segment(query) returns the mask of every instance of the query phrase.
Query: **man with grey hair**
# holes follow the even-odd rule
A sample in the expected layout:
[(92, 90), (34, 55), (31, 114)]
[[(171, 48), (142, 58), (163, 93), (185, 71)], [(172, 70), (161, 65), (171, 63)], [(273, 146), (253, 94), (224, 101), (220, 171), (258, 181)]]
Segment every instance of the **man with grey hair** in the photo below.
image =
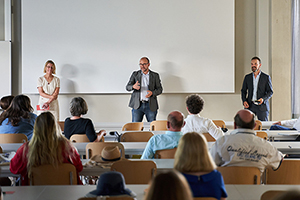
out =
[(148, 142), (146, 147), (142, 155), (141, 159), (150, 159), (154, 158), (155, 152), (158, 150), (168, 149), (172, 149), (178, 146), (179, 139), (180, 139), (183, 134), (182, 135), (181, 129), (184, 125), (184, 116), (181, 112), (177, 111), (172, 111), (168, 116), (167, 120), (167, 124), (168, 132), (167, 130), (165, 134), (159, 134), (152, 136)]
[(226, 135), (218, 139), (212, 147), (210, 151), (213, 158), (217, 166), (239, 166), (256, 167), (260, 169), (261, 173), (265, 172), (264, 171), (265, 167), (271, 167), (275, 170), (278, 169), (283, 159), (283, 154), (276, 149), (272, 144), (265, 140), (261, 138), (256, 136), (256, 133), (252, 130), (255, 126), (254, 114), (249, 110), (245, 109), (237, 112), (236, 116), (234, 118), (234, 126), (235, 130), (230, 133), (230, 135)]

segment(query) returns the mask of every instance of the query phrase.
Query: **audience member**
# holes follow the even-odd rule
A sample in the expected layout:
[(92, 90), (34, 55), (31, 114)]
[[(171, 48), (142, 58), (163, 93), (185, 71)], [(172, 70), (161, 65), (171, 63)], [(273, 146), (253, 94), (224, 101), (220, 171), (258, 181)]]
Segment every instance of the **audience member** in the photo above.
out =
[(224, 134), (221, 128), (219, 128), (214, 124), (212, 120), (202, 117), (198, 114), (202, 111), (204, 105), (204, 101), (202, 97), (200, 95), (196, 94), (192, 94), (192, 95), (187, 96), (186, 101), (187, 110), (189, 114), (185, 120), (185, 125), (182, 129), (183, 134), (190, 132), (205, 133), (209, 133), (213, 138), (217, 139), (223, 136)]
[(86, 134), (90, 142), (100, 142), (100, 141), (106, 133), (106, 131), (104, 130), (100, 130), (99, 133), (96, 133), (94, 127), (93, 123), (90, 119), (86, 118), (82, 118), (82, 115), (86, 114), (88, 110), (88, 107), (86, 102), (83, 98), (79, 97), (76, 97), (71, 100), (70, 107), (70, 112), (72, 116), (71, 118), (66, 118), (64, 125), (64, 134), (66, 138), (70, 139), (70, 137), (74, 134)]
[(53, 114), (49, 112), (44, 112), (39, 115), (36, 120), (34, 127), (34, 131), (32, 139), (30, 142), (25, 143), (18, 149), (16, 154), (13, 158), (10, 163), (10, 171), (14, 174), (21, 174), (22, 178), (22, 185), (29, 185), (29, 177), (31, 176), (32, 168), (42, 165), (50, 164), (54, 166), (64, 163), (71, 163), (76, 167), (78, 184), (82, 184), (79, 178), (78, 174), (83, 168), (79, 155), (77, 151), (67, 139), (62, 135), (60, 130), (57, 125), (56, 120)]
[(0, 107), (4, 110), (6, 110), (10, 105), (14, 97), (15, 96), (9, 95), (11, 96), (5, 96), (1, 98), (0, 103)]
[(85, 195), (87, 196), (85, 197), (109, 196), (122, 197), (136, 197), (136, 194), (129, 189), (125, 187), (125, 181), (124, 176), (119, 172), (115, 171), (112, 171), (108, 172), (102, 173), (98, 181), (96, 190), (94, 190)]
[(217, 166), (241, 166), (256, 167), (260, 169), (262, 174), (265, 168), (266, 167), (272, 167), (274, 171), (279, 168), (283, 157), (282, 153), (280, 152), (273, 146), (267, 141), (261, 138), (256, 136), (256, 133), (252, 130), (255, 126), (254, 114), (249, 110), (245, 109), (237, 112), (236, 116), (234, 118), (234, 126), (235, 130), (230, 133), (230, 135), (226, 135), (218, 139), (212, 147), (211, 150), (211, 154)]
[(181, 138), (182, 134), (181, 129), (184, 125), (184, 116), (181, 112), (177, 111), (173, 111), (168, 115), (167, 122), (167, 126), (168, 132), (167, 130), (165, 134), (159, 134), (152, 136), (148, 142), (142, 155), (141, 159), (150, 159), (154, 158), (155, 153), (157, 150), (170, 149), (177, 147), (179, 139)]
[(177, 150), (175, 155), (174, 168), (180, 172), (184, 175), (189, 184), (194, 197), (213, 197), (220, 200), (226, 200), (227, 195), (223, 179), (221, 173), (216, 170), (216, 166), (209, 153), (206, 140), (204, 136), (195, 132), (190, 132), (183, 135), (179, 142)]
[[(281, 121), (275, 122), (270, 128), (270, 130), (300, 130), (300, 116), (298, 119), (294, 119)], [(293, 128), (288, 128), (291, 127)]]
[(282, 194), (278, 195), (273, 199), (275, 200), (299, 200), (300, 198), (300, 191), (298, 190), (292, 190), (284, 192)]
[(11, 104), (0, 116), (0, 133), (22, 133), (26, 135), (29, 141), (31, 139), (33, 131), (35, 120), (37, 116), (33, 113), (33, 109), (31, 105), (29, 97), (28, 97), (24, 95), (18, 95), (12, 100)]
[(146, 195), (145, 194), (144, 200), (191, 200), (193, 199), (191, 191), (187, 182), (185, 178), (179, 173), (175, 171), (167, 171), (169, 172), (161, 173), (155, 176)]

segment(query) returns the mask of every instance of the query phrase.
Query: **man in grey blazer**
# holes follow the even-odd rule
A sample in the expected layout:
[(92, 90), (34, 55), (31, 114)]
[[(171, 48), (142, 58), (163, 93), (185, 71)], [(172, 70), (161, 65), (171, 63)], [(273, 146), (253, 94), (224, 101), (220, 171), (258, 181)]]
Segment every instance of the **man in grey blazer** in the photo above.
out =
[(126, 86), (126, 91), (132, 91), (131, 98), (128, 106), (132, 108), (132, 122), (142, 122), (144, 114), (146, 115), (147, 121), (150, 122), (156, 120), (156, 118), (158, 107), (157, 96), (161, 94), (163, 89), (162, 87), (160, 78), (158, 73), (149, 70), (150, 62), (147, 57), (142, 57), (139, 64), (141, 69), (133, 72)]
[(257, 115), (257, 118), (262, 121), (268, 121), (269, 109), (269, 101), (268, 101), (271, 97), (273, 93), (272, 85), (270, 76), (264, 73), (260, 70), (261, 65), (261, 61), (259, 57), (254, 57), (251, 59), (251, 63), (252, 73), (246, 75), (244, 79), (243, 84), (241, 91), (241, 96), (243, 103), (243, 105), (245, 108), (250, 110)]

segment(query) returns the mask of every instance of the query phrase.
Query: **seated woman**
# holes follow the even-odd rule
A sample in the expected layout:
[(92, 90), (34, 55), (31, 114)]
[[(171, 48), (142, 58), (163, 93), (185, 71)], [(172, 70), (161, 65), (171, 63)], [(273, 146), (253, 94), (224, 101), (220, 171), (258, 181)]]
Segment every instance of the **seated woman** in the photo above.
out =
[(145, 194), (144, 200), (158, 200), (156, 199), (163, 200), (193, 200), (192, 194), (188, 184), (185, 178), (179, 173), (175, 171), (170, 171), (163, 173), (159, 173), (159, 174), (155, 176), (146, 195)]
[(70, 112), (72, 116), (71, 118), (67, 118), (65, 119), (64, 128), (64, 134), (66, 138), (70, 139), (70, 137), (74, 134), (86, 134), (90, 142), (99, 142), (106, 133), (106, 131), (104, 130), (100, 130), (99, 133), (95, 132), (94, 126), (91, 120), (87, 118), (82, 118), (82, 115), (86, 114), (88, 110), (88, 108), (87, 104), (83, 98), (79, 97), (76, 97), (71, 100), (70, 107)]
[(175, 154), (174, 164), (174, 168), (183, 174), (187, 180), (193, 193), (193, 197), (213, 197), (220, 200), (225, 200), (227, 196), (223, 179), (221, 174), (216, 170), (216, 166), (210, 155), (208, 151), (207, 144), (206, 140), (204, 136), (195, 132), (190, 132), (183, 135), (179, 142), (177, 150)]
[(26, 135), (29, 141), (31, 138), (33, 133), (33, 129), (35, 121), (37, 116), (33, 113), (33, 109), (31, 105), (29, 97), (28, 97), (24, 95), (18, 95), (12, 100), (11, 104), (0, 116), (0, 133), (22, 133)]
[(9, 95), (11, 96), (5, 96), (0, 99), (0, 107), (4, 110), (6, 110), (10, 105), (14, 97), (15, 96)]
[(15, 174), (21, 174), (22, 178), (21, 185), (29, 185), (29, 178), (31, 175), (31, 171), (32, 167), (36, 167), (41, 165), (50, 164), (54, 166), (64, 163), (70, 163), (74, 165), (77, 171), (77, 176), (78, 184), (82, 184), (78, 176), (78, 172), (82, 171), (83, 167), (80, 158), (80, 156), (76, 150), (72, 145), (62, 134), (56, 123), (55, 117), (49, 112), (44, 112), (39, 115), (36, 120), (34, 127), (34, 131), (33, 136), (31, 141), (23, 144), (17, 151), (15, 156), (12, 159), (10, 163), (10, 171)]

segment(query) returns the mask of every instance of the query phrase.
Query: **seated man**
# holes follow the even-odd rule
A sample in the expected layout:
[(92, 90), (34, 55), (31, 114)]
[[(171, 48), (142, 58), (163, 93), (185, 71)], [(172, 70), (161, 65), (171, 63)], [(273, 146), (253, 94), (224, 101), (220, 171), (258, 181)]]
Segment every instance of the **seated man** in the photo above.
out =
[(218, 139), (212, 147), (210, 151), (213, 158), (217, 166), (239, 166), (256, 167), (260, 169), (261, 173), (265, 172), (264, 171), (265, 167), (272, 167), (274, 171), (279, 168), (283, 157), (282, 153), (280, 152), (273, 146), (267, 141), (259, 137), (258, 138), (253, 130), (255, 126), (254, 114), (249, 110), (245, 109), (239, 111), (236, 115), (234, 119), (234, 126), (235, 130), (230, 133), (230, 135), (226, 135)]
[[(289, 120), (279, 121), (273, 124), (270, 128), (270, 130), (298, 130), (299, 132), (300, 128), (300, 117), (297, 119), (293, 119)], [(294, 128), (289, 128), (289, 127), (293, 127)]]
[(191, 94), (193, 95), (189, 95), (186, 99), (186, 102), (187, 110), (189, 114), (185, 120), (185, 125), (182, 129), (183, 134), (190, 132), (204, 133), (208, 133), (217, 140), (217, 139), (221, 137), (225, 134), (224, 133), (221, 128), (219, 128), (214, 124), (212, 120), (202, 117), (198, 114), (202, 111), (204, 105), (204, 101), (202, 97), (200, 95), (196, 94)]
[(182, 135), (181, 129), (184, 125), (184, 116), (181, 112), (177, 111), (172, 111), (168, 116), (167, 120), (167, 124), (168, 132), (167, 130), (165, 134), (159, 134), (152, 136), (148, 142), (144, 151), (142, 155), (141, 159), (150, 159), (154, 158), (155, 152), (158, 150), (168, 149), (172, 149), (178, 146), (178, 142)]

